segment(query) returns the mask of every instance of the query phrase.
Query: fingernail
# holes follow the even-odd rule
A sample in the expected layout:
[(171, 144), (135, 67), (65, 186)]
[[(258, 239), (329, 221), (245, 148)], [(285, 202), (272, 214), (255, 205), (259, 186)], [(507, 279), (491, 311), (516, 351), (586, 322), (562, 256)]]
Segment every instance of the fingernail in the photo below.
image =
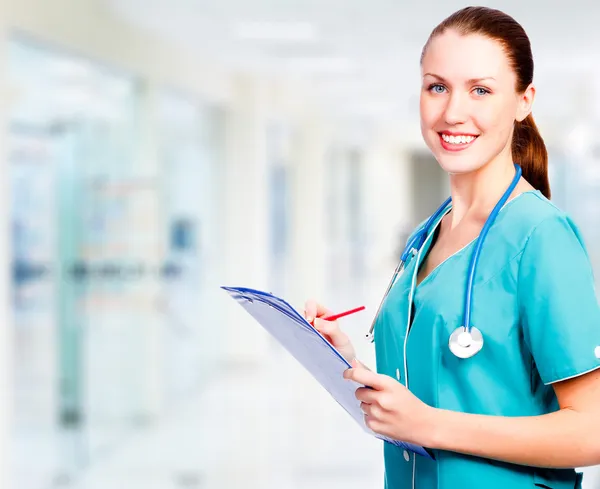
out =
[(311, 316), (307, 316), (306, 319), (307, 322), (311, 323), (313, 322), (313, 318)]

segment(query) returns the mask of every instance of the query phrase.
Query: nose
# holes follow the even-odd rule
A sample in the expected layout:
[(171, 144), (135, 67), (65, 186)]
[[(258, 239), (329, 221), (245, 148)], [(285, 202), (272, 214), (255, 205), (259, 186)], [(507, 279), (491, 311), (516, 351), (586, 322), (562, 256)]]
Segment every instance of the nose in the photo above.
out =
[(444, 114), (445, 122), (452, 125), (458, 124), (466, 122), (467, 116), (467, 105), (462, 99), (461, 94), (457, 92), (453, 92), (448, 99)]

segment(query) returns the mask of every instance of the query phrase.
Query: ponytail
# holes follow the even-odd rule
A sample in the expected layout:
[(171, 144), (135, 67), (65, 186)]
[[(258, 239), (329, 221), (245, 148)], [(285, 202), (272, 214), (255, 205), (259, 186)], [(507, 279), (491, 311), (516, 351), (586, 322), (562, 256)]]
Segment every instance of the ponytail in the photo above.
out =
[(513, 161), (521, 166), (523, 176), (531, 185), (542, 193), (546, 198), (550, 199), (551, 195), (550, 186), (548, 178), (548, 156), (545, 144), (539, 132), (531, 114), (530, 114), (521, 122), (516, 121), (512, 142), (512, 153)]

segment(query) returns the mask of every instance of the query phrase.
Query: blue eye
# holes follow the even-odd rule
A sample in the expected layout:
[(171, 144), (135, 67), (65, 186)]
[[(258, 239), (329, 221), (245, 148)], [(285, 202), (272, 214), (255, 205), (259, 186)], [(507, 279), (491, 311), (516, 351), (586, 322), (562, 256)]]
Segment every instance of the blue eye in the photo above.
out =
[(444, 92), (445, 91), (445, 87), (443, 85), (439, 84), (434, 84), (429, 87), (429, 90), (434, 92), (435, 93), (440, 94)]
[(490, 93), (490, 91), (486, 89), (481, 87), (477, 87), (476, 89), (475, 87), (475, 91), (478, 96), (482, 96), (486, 95)]

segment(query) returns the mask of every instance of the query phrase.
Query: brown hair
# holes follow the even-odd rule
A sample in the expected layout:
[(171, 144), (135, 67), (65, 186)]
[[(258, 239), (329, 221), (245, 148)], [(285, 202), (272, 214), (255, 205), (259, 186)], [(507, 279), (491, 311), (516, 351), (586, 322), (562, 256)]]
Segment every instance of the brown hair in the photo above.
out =
[[(460, 35), (477, 34), (482, 35), (501, 43), (507, 55), (510, 64), (516, 75), (516, 93), (523, 93), (533, 81), (534, 66), (530, 42), (522, 26), (510, 16), (498, 10), (485, 7), (466, 7), (451, 15), (435, 27), (423, 49), (421, 56), (421, 62), (432, 39), (450, 29), (456, 30)], [(548, 157), (545, 144), (530, 113), (522, 122), (515, 121), (515, 125), (512, 142), (512, 159), (521, 166), (524, 178), (535, 188), (542, 192), (549, 199), (551, 195), (548, 174)]]

